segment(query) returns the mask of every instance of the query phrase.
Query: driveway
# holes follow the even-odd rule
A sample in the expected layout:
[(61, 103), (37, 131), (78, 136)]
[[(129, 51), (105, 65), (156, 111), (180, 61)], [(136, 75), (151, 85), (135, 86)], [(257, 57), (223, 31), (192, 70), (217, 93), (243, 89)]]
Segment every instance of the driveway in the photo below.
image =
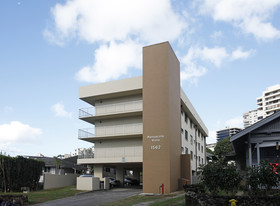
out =
[(71, 206), (98, 206), (107, 203), (127, 198), (128, 197), (142, 193), (142, 189), (122, 188), (115, 188), (117, 189), (95, 191), (84, 193), (74, 196), (66, 198), (51, 201), (39, 204), (36, 204), (36, 206), (66, 206), (64, 205)]

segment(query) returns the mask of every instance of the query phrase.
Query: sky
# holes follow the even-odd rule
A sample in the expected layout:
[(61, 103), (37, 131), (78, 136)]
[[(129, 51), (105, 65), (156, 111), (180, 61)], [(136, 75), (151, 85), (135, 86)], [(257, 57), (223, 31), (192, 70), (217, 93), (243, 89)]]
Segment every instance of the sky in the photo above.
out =
[(2, 0), (0, 6), (0, 152), (13, 156), (20, 155), (34, 155), (40, 153), (46, 156), (55, 156), (69, 153), (80, 147), (91, 147), (91, 144), (78, 139), (78, 129), (91, 127), (90, 125), (78, 119), (78, 109), (91, 106), (78, 99), (78, 90), (81, 86), (142, 75), (142, 47), (162, 42), (169, 41), (180, 62), (181, 72), (181, 85), (209, 131), (208, 143), (215, 142), (215, 132), (226, 127), (243, 127), (242, 118), (243, 113), (257, 108), (256, 100), (267, 87), (280, 83), (280, 0), (196, 0), (192, 1), (172, 0), (65, 0), (61, 1), (15, 0)]

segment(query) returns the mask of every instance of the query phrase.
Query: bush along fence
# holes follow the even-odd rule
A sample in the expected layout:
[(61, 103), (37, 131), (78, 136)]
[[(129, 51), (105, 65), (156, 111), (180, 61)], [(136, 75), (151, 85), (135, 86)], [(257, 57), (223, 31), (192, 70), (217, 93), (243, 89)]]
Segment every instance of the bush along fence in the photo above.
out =
[[(273, 206), (280, 206), (280, 189), (279, 191), (280, 180), (279, 169), (267, 162), (261, 162), (260, 165), (253, 168), (248, 168), (247, 171), (239, 171), (235, 165), (229, 164), (223, 159), (219, 159), (208, 164), (201, 168), (201, 183), (196, 185), (184, 185), (185, 191), (186, 205), (193, 205), (191, 206), (200, 205), (214, 205), (218, 206), (229, 205), (235, 205), (236, 200), (237, 201), (236, 205), (250, 205), (259, 206), (257, 205), (266, 206), (266, 205)], [(236, 196), (237, 191), (248, 194), (249, 195)], [(228, 195), (216, 195), (219, 194), (227, 194)]]
[(11, 157), (0, 155), (0, 189), (4, 192), (11, 191), (15, 192), (16, 191), (21, 191), (22, 186), (23, 187), (27, 187), (31, 189), (29, 190), (37, 190), (40, 176), (42, 174), (42, 170), (44, 167), (44, 162), (36, 160), (31, 159), (27, 159), (21, 156), (15, 157)]

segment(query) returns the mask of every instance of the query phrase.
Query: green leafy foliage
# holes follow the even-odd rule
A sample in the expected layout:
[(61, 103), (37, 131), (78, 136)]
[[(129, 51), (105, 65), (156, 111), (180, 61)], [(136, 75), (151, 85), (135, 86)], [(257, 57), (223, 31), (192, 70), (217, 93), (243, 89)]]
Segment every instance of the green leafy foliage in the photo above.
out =
[(232, 151), (233, 151), (233, 149), (232, 145), (230, 141), (230, 137), (228, 137), (224, 139), (217, 142), (216, 146), (214, 150), (214, 154), (220, 158), (223, 157), (225, 157), (225, 155)]
[(202, 172), (202, 182), (209, 191), (213, 194), (217, 194), (218, 191), (221, 190), (228, 192), (233, 192), (237, 190), (240, 184), (240, 182), (242, 178), (239, 171), (237, 169), (235, 165), (231, 164), (226, 164), (228, 163), (223, 160), (225, 159), (219, 159), (219, 160), (211, 162), (201, 168)]
[(267, 162), (261, 162), (259, 166), (253, 167), (248, 169), (247, 175), (246, 180), (247, 178), (247, 183), (250, 187), (253, 194), (257, 194), (260, 190), (262, 188), (264, 188), (266, 192), (270, 190), (271, 190), (272, 187), (276, 187), (279, 184), (280, 180), (279, 173), (277, 174), (273, 167)]
[(0, 155), (0, 189), (2, 189), (2, 191), (20, 191), (22, 186), (23, 187), (28, 187), (32, 190), (36, 190), (37, 189), (40, 176), (42, 174), (42, 170), (44, 166), (44, 162), (39, 161), (31, 159), (27, 159), (21, 156), (15, 157), (11, 157)]

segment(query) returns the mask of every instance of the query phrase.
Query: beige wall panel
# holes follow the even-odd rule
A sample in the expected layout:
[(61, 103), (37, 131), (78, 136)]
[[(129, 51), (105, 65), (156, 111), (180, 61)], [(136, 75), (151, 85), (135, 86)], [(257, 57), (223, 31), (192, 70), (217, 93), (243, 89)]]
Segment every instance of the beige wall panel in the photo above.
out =
[(166, 42), (161, 44), (145, 47), (143, 49), (143, 134), (143, 192), (152, 193), (158, 193), (159, 186), (164, 183), (166, 193), (176, 191), (178, 187), (178, 180), (180, 177), (180, 151), (181, 145), (180, 122), (180, 70), (179, 63), (169, 43)]

